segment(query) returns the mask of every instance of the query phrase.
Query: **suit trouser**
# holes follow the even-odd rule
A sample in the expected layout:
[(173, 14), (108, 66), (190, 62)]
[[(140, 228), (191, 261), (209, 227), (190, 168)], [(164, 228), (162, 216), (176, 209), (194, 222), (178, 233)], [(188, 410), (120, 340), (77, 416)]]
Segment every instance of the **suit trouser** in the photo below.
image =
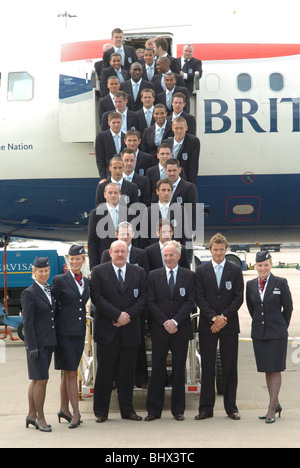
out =
[(199, 413), (202, 412), (212, 415), (215, 403), (215, 382), (216, 354), (218, 342), (220, 338), (220, 350), (223, 374), (224, 400), (224, 404), (225, 410), (228, 415), (238, 412), (236, 404), (238, 377), (238, 334), (230, 335), (224, 335), (220, 337), (219, 334), (203, 335), (200, 334), (199, 338), (200, 342), (201, 366), (201, 377), (202, 375), (200, 402)]
[(119, 330), (112, 342), (108, 345), (97, 344), (97, 350), (98, 366), (94, 392), (94, 412), (96, 416), (108, 417), (111, 396), (114, 378), (116, 377), (116, 382), (121, 416), (126, 417), (135, 413), (133, 406), (133, 393), (135, 376), (137, 353), (138, 346), (130, 347), (123, 346), (122, 341), (122, 335)]
[(169, 349), (171, 349), (172, 355), (172, 386), (171, 409), (173, 416), (180, 414), (184, 414), (185, 408), (185, 369), (189, 341), (175, 341), (171, 339), (171, 340), (161, 342), (153, 340), (152, 343), (152, 373), (149, 386), (147, 400), (147, 409), (148, 413), (160, 419), (164, 404), (166, 373), (166, 360)]

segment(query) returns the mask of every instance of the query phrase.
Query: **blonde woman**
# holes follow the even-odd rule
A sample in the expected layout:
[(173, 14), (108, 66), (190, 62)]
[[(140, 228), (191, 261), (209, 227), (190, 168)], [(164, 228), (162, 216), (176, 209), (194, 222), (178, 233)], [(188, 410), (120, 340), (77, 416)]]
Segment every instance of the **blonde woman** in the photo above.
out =
[[(57, 346), (55, 350), (55, 368), (63, 371), (60, 389), (61, 397), (61, 407), (58, 413), (59, 423), (62, 418), (68, 421), (70, 430), (78, 427), (81, 423), (80, 419), (78, 399), (78, 395), (77, 372), (84, 348), (86, 329), (86, 304), (89, 299), (89, 280), (82, 275), (81, 270), (85, 260), (85, 251), (84, 246), (72, 245), (69, 250), (69, 271), (65, 274), (54, 277), (52, 288), (52, 293), (55, 299), (57, 312), (56, 319)], [(69, 402), (72, 404), (73, 416), (69, 409)]]
[(47, 257), (38, 257), (34, 260), (33, 267), (33, 274), (34, 284), (22, 292), (21, 301), (24, 322), (25, 344), (27, 356), (28, 370), (29, 378), (31, 382), (28, 393), (29, 403), (29, 411), (26, 421), (26, 427), (28, 428), (30, 424), (34, 426), (42, 432), (50, 432), (53, 430), (47, 424), (44, 413), (44, 405), (46, 394), (46, 389), (49, 378), (49, 369), (54, 349), (56, 345), (55, 321), (55, 312), (54, 301), (51, 296), (50, 288), (47, 282), (50, 275), (50, 263)]
[(288, 337), (288, 331), (293, 309), (293, 305), (291, 293), (286, 279), (276, 277), (271, 273), (272, 265), (272, 257), (268, 251), (258, 252), (256, 259), (256, 266), (258, 274), (258, 278), (248, 282), (246, 294), (247, 304), (252, 320), (252, 336), (254, 349), (258, 372), (265, 372), (270, 399), (267, 415), (259, 417), (261, 420), (265, 420), (267, 424), (271, 424), (275, 422), (275, 417), (277, 413), (281, 416), (282, 408), (279, 402), (279, 395), (282, 381), (282, 377), (281, 373), (286, 370), (286, 364)]

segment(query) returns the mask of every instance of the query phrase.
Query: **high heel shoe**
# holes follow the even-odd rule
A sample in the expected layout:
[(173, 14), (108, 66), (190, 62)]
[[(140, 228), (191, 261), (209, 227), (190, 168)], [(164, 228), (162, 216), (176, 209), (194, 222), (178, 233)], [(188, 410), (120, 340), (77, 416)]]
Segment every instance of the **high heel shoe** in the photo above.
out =
[(60, 410), (57, 414), (59, 422), (60, 423), (61, 423), (61, 419), (65, 419), (68, 423), (71, 423), (72, 418), (67, 416), (67, 415)]
[(36, 429), (42, 432), (52, 432), (52, 428), (47, 425), (47, 427), (44, 427), (40, 425), (37, 419), (36, 419), (35, 423)]
[[(259, 419), (262, 420), (266, 420), (266, 423), (269, 424), (273, 423), (275, 422), (275, 418), (268, 418), (266, 414), (265, 416), (260, 416)], [(279, 404), (275, 410), (275, 417), (277, 413), (279, 414), (279, 418), (281, 418), (281, 414), (283, 409), (280, 404)]]
[(26, 418), (26, 428), (30, 427), (28, 426), (30, 425), (34, 425), (32, 426), (36, 427), (36, 421), (28, 416)]
[(78, 427), (79, 427), (82, 422), (79, 418), (79, 421), (76, 423), (70, 423), (69, 425), (69, 429), (74, 429)]

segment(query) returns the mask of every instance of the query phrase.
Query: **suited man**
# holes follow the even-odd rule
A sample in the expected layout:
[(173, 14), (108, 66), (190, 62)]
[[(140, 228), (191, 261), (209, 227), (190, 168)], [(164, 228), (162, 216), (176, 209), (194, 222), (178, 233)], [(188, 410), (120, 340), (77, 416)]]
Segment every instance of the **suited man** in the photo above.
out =
[(168, 42), (165, 38), (161, 37), (156, 37), (154, 40), (154, 52), (157, 56), (161, 58), (164, 57), (168, 58), (170, 61), (170, 70), (176, 73), (180, 73), (179, 63), (178, 65), (176, 58), (175, 58), (168, 54), (168, 49), (169, 47)]
[(241, 268), (227, 261), (225, 257), (227, 249), (227, 239), (220, 234), (216, 234), (210, 241), (210, 249), (212, 256), (212, 261), (196, 268), (196, 296), (197, 304), (200, 309), (199, 336), (202, 371), (202, 379), (199, 412), (195, 420), (202, 420), (213, 417), (213, 413), (215, 401), (215, 369), (217, 345), (220, 339), (220, 350), (223, 369), (224, 389), (224, 404), (227, 415), (234, 420), (239, 420), (240, 418), (236, 402), (238, 379), (237, 373), (238, 351), (238, 335), (240, 331), (239, 326), (238, 311), (243, 303), (244, 293), (244, 282)]
[(95, 382), (94, 397), (94, 411), (96, 418), (96, 422), (102, 423), (106, 421), (108, 417), (110, 400), (115, 372), (117, 372), (116, 380), (121, 418), (139, 422), (141, 417), (137, 415), (133, 407), (133, 394), (138, 346), (141, 342), (140, 317), (146, 307), (147, 293), (146, 272), (141, 268), (126, 262), (128, 255), (128, 248), (126, 243), (122, 241), (115, 241), (110, 248), (111, 262), (100, 265), (93, 269), (91, 280), (91, 299), (96, 308), (94, 327), (94, 339), (97, 344), (98, 369)]
[(139, 60), (142, 65), (143, 73), (142, 78), (148, 81), (151, 81), (154, 75), (158, 74), (157, 68), (156, 67), (156, 63), (154, 50), (150, 48), (146, 48), (144, 52), (144, 55), (143, 60)]
[(48, 257), (37, 257), (33, 263), (33, 273), (34, 283), (28, 288), (23, 291), (21, 297), (21, 302), (23, 318), (28, 371), (29, 379), (32, 381), (28, 390), (29, 410), (26, 420), (26, 427), (31, 424), (41, 431), (46, 432), (51, 432), (51, 428), (46, 423), (44, 412), (44, 405), (46, 394), (46, 389), (49, 378), (49, 368), (51, 363), (53, 351), (57, 343), (55, 328), (55, 303), (50, 291), (50, 287), (47, 282), (50, 275), (50, 262)]
[(139, 203), (146, 205), (144, 206), (149, 206), (151, 201), (150, 192), (150, 184), (149, 179), (145, 176), (140, 175), (135, 171), (136, 159), (134, 151), (126, 148), (122, 151), (121, 156), (123, 164), (123, 176), (124, 180), (130, 183), (136, 184), (138, 192), (138, 199)]
[(144, 248), (159, 241), (157, 234), (157, 226), (160, 218), (169, 219), (174, 228), (174, 239), (184, 245), (189, 241), (191, 236), (190, 232), (186, 232), (187, 228), (184, 218), (184, 211), (182, 206), (177, 203), (170, 204), (170, 200), (173, 192), (172, 182), (167, 179), (162, 179), (157, 182), (157, 187), (158, 203), (151, 204), (151, 206), (144, 210), (142, 217), (140, 233), (140, 247)]
[(184, 78), (185, 84), (188, 90), (191, 96), (193, 92), (193, 87), (195, 75), (196, 72), (198, 72), (201, 79), (203, 71), (202, 68), (202, 61), (193, 57), (194, 49), (193, 45), (185, 45), (182, 53), (182, 57), (176, 59), (180, 68), (180, 75)]
[[(117, 239), (126, 243), (128, 247), (128, 252), (127, 263), (143, 268), (147, 276), (149, 272), (149, 266), (148, 257), (145, 251), (132, 245), (134, 234), (133, 226), (127, 222), (123, 222), (118, 225), (116, 235)], [(140, 315), (141, 337), (141, 342), (138, 349), (135, 382), (137, 387), (147, 389), (148, 381), (148, 371), (146, 351), (145, 340), (146, 331), (145, 330), (146, 310)], [(105, 263), (111, 261), (109, 250), (107, 250), (102, 253), (101, 263)]]
[[(128, 94), (124, 91), (117, 91), (114, 96), (114, 103), (116, 111), (120, 113), (122, 118), (122, 122), (121, 131), (126, 135), (127, 130), (137, 128), (138, 124), (138, 120), (135, 112), (129, 110), (127, 106), (128, 104)], [(101, 130), (104, 131), (109, 129), (108, 119), (110, 112), (110, 110), (103, 115), (101, 123)]]
[(98, 206), (97, 209), (92, 210), (89, 217), (88, 234), (88, 253), (90, 266), (90, 270), (101, 263), (101, 259), (103, 251), (109, 248), (111, 244), (116, 238), (117, 227), (120, 222), (129, 221), (133, 218), (128, 215), (128, 210), (127, 205), (120, 203), (121, 197), (121, 193), (119, 185), (114, 183), (110, 183), (105, 186), (104, 195), (106, 202)]
[(148, 280), (148, 306), (152, 319), (151, 335), (152, 341), (152, 373), (149, 386), (146, 405), (148, 413), (145, 421), (152, 421), (161, 417), (164, 404), (165, 365), (168, 351), (172, 351), (172, 388), (171, 411), (176, 421), (183, 421), (185, 409), (185, 369), (189, 340), (193, 340), (193, 331), (190, 316), (195, 310), (195, 278), (193, 272), (178, 266), (181, 253), (181, 245), (177, 242), (171, 241), (164, 244), (163, 254), (166, 267), (150, 272)]
[(172, 124), (172, 130), (175, 136), (163, 141), (169, 144), (172, 151), (173, 157), (179, 160), (180, 164), (184, 171), (187, 181), (196, 184), (199, 167), (200, 145), (200, 140), (196, 137), (187, 133), (188, 128), (186, 120), (182, 117), (177, 117)]
[[(99, 112), (98, 110), (100, 124), (101, 124), (103, 116), (106, 112), (111, 112), (116, 110), (115, 101), (115, 95), (120, 89), (120, 82), (118, 78), (114, 76), (109, 76), (107, 83), (107, 87), (109, 90), (109, 94), (102, 98), (99, 102)], [(133, 104), (131, 96), (127, 96), (128, 100), (127, 105), (128, 109), (132, 111)]]
[(103, 67), (107, 67), (110, 61), (111, 54), (115, 52), (120, 53), (122, 61), (122, 65), (125, 70), (129, 70), (132, 63), (137, 62), (138, 60), (136, 55), (135, 50), (132, 46), (123, 45), (124, 38), (124, 34), (122, 30), (116, 27), (112, 32), (112, 39), (113, 47), (105, 52), (103, 56), (103, 63), (104, 61)]
[(157, 182), (161, 179), (167, 178), (166, 169), (166, 162), (172, 158), (172, 154), (170, 146), (166, 143), (162, 143), (157, 150), (157, 156), (158, 164), (148, 169), (146, 175), (150, 183), (151, 203), (158, 203), (158, 196), (156, 191), (157, 187), (156, 188)]
[[(156, 233), (159, 239), (159, 241), (145, 248), (145, 250), (148, 257), (149, 267), (151, 271), (161, 268), (166, 265), (163, 258), (163, 245), (167, 242), (173, 240), (174, 232), (174, 228), (169, 220), (165, 219), (159, 219), (157, 233)], [(190, 264), (187, 252), (185, 247), (181, 245), (181, 256), (178, 263), (181, 267), (185, 268), (190, 269)]]
[(125, 148), (125, 141), (124, 143), (125, 134), (121, 130), (122, 122), (122, 118), (119, 112), (111, 112), (108, 117), (108, 124), (110, 128), (109, 130), (99, 132), (96, 137), (95, 147), (96, 151), (96, 161), (99, 173), (100, 179), (105, 181), (110, 174), (109, 169), (109, 165), (111, 160), (113, 156), (117, 154)]
[(173, 94), (172, 101), (172, 107), (173, 111), (167, 118), (167, 120), (173, 123), (173, 122), (176, 118), (180, 116), (184, 118), (186, 120), (188, 128), (188, 133), (194, 135), (196, 135), (196, 120), (194, 116), (185, 112), (186, 98), (185, 94), (181, 93), (182, 92), (178, 92)]
[(131, 64), (130, 71), (131, 79), (121, 83), (120, 89), (124, 91), (128, 94), (132, 96), (133, 100), (133, 111), (137, 111), (143, 107), (141, 100), (141, 91), (144, 89), (153, 89), (154, 92), (154, 86), (152, 82), (143, 79), (142, 76), (143, 71), (142, 66), (139, 62)]
[(96, 207), (105, 201), (104, 193), (106, 185), (112, 182), (118, 184), (120, 188), (121, 192), (121, 201), (124, 205), (129, 207), (131, 205), (139, 202), (138, 190), (137, 185), (131, 182), (126, 181), (123, 177), (123, 173), (124, 167), (122, 159), (118, 156), (114, 156), (111, 161), (109, 168), (111, 175), (105, 182), (100, 182), (97, 187), (96, 196)]
[(101, 91), (101, 97), (107, 96), (108, 92), (107, 84), (109, 77), (114, 76), (118, 78), (121, 83), (129, 79), (130, 75), (129, 72), (122, 67), (122, 59), (120, 53), (113, 53), (110, 58), (110, 66), (107, 68), (103, 68), (101, 75), (100, 87)]
[(157, 103), (161, 103), (165, 105), (168, 111), (169, 115), (173, 112), (172, 106), (173, 94), (180, 92), (184, 94), (186, 99), (186, 112), (189, 113), (190, 109), (190, 100), (188, 90), (184, 87), (180, 87), (176, 85), (176, 78), (174, 73), (168, 72), (164, 77), (165, 88), (166, 88), (163, 92), (158, 94), (156, 98)]
[(145, 129), (142, 136), (142, 140), (141, 149), (145, 152), (154, 155), (153, 161), (156, 162), (156, 158), (157, 150), (158, 146), (163, 142), (163, 140), (173, 136), (171, 125), (167, 120), (167, 112), (166, 107), (162, 104), (157, 104), (154, 108), (153, 115), (155, 122), (155, 124)]
[(142, 106), (136, 113), (138, 120), (138, 129), (142, 135), (144, 130), (150, 126), (156, 124), (153, 116), (155, 97), (155, 93), (153, 89), (149, 88), (146, 88), (141, 91), (140, 101), (141, 99)]
[(130, 149), (130, 150), (134, 151), (136, 159), (135, 167), (134, 169), (136, 173), (142, 176), (146, 175), (148, 169), (154, 165), (153, 159), (151, 155), (142, 151), (139, 149), (141, 142), (141, 136), (138, 130), (131, 129), (126, 132), (125, 138), (125, 142), (126, 148)]
[(184, 89), (185, 85), (184, 80), (180, 74), (175, 72), (171, 69), (170, 68), (170, 61), (168, 57), (161, 57), (157, 59), (156, 63), (156, 67), (158, 72), (157, 75), (153, 75), (152, 81), (155, 87), (155, 91), (156, 95), (160, 94), (166, 90), (166, 86), (164, 80), (165, 73), (166, 74), (170, 72), (173, 72), (176, 79), (176, 86), (183, 87)]

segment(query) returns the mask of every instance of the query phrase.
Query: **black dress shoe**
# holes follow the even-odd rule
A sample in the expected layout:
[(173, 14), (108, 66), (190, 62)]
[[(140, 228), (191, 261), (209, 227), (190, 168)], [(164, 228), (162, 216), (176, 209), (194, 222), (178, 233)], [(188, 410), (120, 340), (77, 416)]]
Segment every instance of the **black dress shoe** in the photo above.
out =
[(200, 412), (196, 417), (195, 415), (195, 420), (203, 420), (208, 419), (213, 417), (213, 415), (211, 414), (209, 414), (205, 412)]
[(148, 422), (155, 421), (153, 420), (160, 419), (154, 416), (155, 415), (148, 414), (145, 418), (144, 420)]
[(133, 414), (126, 416), (122, 417), (122, 419), (125, 419), (133, 421), (142, 421), (142, 417), (137, 415), (138, 414), (133, 413), (135, 414)]
[(96, 423), (102, 423), (106, 422), (108, 418), (105, 416), (96, 416)]
[(241, 420), (241, 417), (239, 413), (237, 412), (235, 413), (229, 414), (228, 416), (230, 419), (238, 421)]
[(184, 421), (185, 419), (185, 418), (183, 414), (177, 414), (179, 415), (175, 415), (174, 418), (176, 421)]

